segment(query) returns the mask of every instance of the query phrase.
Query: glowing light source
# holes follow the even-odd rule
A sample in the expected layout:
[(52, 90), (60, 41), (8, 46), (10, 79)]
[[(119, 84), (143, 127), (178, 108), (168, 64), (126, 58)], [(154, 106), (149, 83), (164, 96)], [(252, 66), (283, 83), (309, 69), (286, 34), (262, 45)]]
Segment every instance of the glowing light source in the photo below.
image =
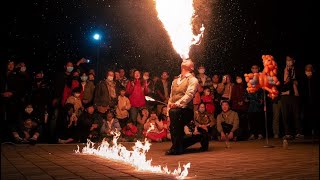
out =
[(100, 34), (94, 34), (93, 37), (95, 40), (100, 40), (101, 38)]

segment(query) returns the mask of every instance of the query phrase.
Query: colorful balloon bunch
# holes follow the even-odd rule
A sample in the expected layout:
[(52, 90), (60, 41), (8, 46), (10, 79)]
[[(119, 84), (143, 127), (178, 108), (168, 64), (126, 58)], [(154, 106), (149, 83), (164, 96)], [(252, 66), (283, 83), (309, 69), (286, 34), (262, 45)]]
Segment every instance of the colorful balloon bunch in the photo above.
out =
[(261, 88), (269, 92), (268, 95), (271, 99), (273, 99), (277, 97), (279, 93), (276, 87), (276, 86), (280, 85), (280, 82), (278, 81), (277, 74), (278, 67), (272, 55), (263, 55), (262, 57), (264, 68), (262, 72), (256, 73), (245, 74), (245, 80), (247, 83), (247, 89), (248, 93), (254, 93), (260, 89), (258, 88)]

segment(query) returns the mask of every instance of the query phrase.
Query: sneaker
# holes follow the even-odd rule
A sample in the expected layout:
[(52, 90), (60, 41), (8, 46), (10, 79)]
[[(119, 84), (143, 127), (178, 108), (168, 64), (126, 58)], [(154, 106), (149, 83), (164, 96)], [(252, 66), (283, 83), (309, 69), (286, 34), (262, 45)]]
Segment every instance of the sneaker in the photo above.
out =
[(258, 140), (260, 140), (264, 138), (260, 133), (258, 136)]
[(297, 135), (296, 133), (295, 139), (303, 139), (304, 137), (304, 135), (298, 133)]
[(255, 140), (255, 137), (253, 133), (248, 139), (249, 140)]

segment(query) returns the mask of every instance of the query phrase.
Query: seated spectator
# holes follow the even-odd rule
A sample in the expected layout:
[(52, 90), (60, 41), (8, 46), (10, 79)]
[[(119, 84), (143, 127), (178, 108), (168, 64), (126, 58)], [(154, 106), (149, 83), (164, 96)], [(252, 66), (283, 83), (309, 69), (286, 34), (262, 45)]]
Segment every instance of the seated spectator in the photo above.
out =
[(40, 130), (37, 122), (36, 122), (30, 118), (28, 118), (21, 121), (12, 129), (12, 134), (16, 143), (25, 143), (34, 144), (36, 143), (38, 139), (40, 134)]
[(198, 142), (200, 142), (201, 146), (199, 150), (203, 152), (206, 151), (208, 151), (209, 145), (209, 136), (205, 133), (199, 133), (195, 124), (194, 120), (190, 121), (185, 127), (184, 125), (184, 129), (185, 135), (183, 141), (184, 149), (186, 149), (191, 146)]
[(41, 126), (38, 114), (34, 110), (32, 104), (27, 103), (24, 113), (21, 114), (21, 116), (13, 128), (12, 131), (13, 136), (16, 143), (26, 143), (35, 144), (38, 140), (41, 133)]
[(80, 116), (78, 120), (79, 136), (79, 138), (80, 142), (85, 143), (89, 137), (90, 133), (96, 128), (92, 127), (95, 122), (95, 118), (96, 120), (98, 115), (95, 114), (94, 106), (91, 104), (87, 104), (85, 109), (83, 113)]
[(149, 110), (146, 108), (142, 108), (138, 114), (137, 121), (138, 135), (138, 139), (143, 140), (143, 135), (144, 125), (149, 117)]
[(194, 116), (194, 120), (196, 128), (195, 127), (195, 132), (196, 134), (201, 133), (204, 135), (209, 136), (209, 133), (211, 133), (211, 131), (215, 123), (214, 119), (213, 114), (211, 114), (206, 111), (206, 107), (204, 103), (201, 103), (197, 111), (195, 111)]
[(63, 124), (63, 128), (59, 138), (58, 141), (58, 143), (63, 144), (69, 143), (76, 142), (77, 136), (77, 121), (78, 119), (74, 111), (74, 105), (69, 103), (67, 103), (64, 108), (64, 111), (62, 115)]
[(100, 132), (101, 138), (105, 138), (107, 141), (111, 141), (116, 132), (120, 132), (121, 130), (121, 128), (118, 119), (114, 118), (114, 115), (112, 111), (110, 110), (108, 110), (107, 113), (107, 118), (102, 120), (102, 125), (100, 129)]
[(126, 91), (123, 87), (120, 91), (120, 95), (118, 97), (118, 102), (116, 108), (116, 116), (119, 121), (121, 128), (124, 128), (126, 126), (129, 119), (129, 114), (128, 110), (130, 110), (131, 106), (130, 101), (125, 95)]
[(144, 133), (143, 131), (144, 136), (154, 142), (162, 142), (164, 138), (166, 138), (167, 133), (163, 127), (163, 122), (159, 120), (155, 110), (152, 110), (149, 118), (144, 125)]
[[(80, 116), (83, 109), (83, 107), (80, 97), (81, 92), (81, 88), (77, 87), (72, 90), (72, 96), (68, 97), (67, 101), (65, 102), (71, 104), (74, 106), (74, 112), (77, 117), (79, 117)], [(76, 121), (75, 123), (77, 123)]]
[(222, 112), (218, 115), (217, 120), (217, 130), (218, 132), (213, 133), (216, 134), (217, 134), (219, 140), (231, 140), (236, 141), (238, 137), (240, 137), (241, 134), (239, 133), (241, 132), (239, 128), (239, 118), (237, 112), (230, 110), (230, 106), (229, 101), (222, 101), (221, 104)]
[(158, 117), (160, 122), (161, 120), (163, 123), (163, 127), (166, 132), (167, 136), (166, 134), (166, 139), (169, 140), (171, 140), (171, 136), (169, 128), (169, 117), (167, 115), (167, 106), (163, 106), (161, 109), (161, 111)]
[(125, 141), (132, 142), (137, 140), (137, 136), (138, 130), (137, 125), (136, 127), (132, 121), (128, 121), (127, 125), (126, 126), (122, 128), (122, 132), (123, 136), (122, 141)]

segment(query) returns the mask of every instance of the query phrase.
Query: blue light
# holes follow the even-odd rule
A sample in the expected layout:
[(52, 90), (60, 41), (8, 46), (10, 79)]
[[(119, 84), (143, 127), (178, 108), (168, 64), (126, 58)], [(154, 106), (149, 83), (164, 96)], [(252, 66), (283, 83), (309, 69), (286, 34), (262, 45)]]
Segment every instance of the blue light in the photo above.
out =
[(100, 40), (100, 38), (101, 38), (99, 34), (94, 34), (93, 38), (96, 40)]

